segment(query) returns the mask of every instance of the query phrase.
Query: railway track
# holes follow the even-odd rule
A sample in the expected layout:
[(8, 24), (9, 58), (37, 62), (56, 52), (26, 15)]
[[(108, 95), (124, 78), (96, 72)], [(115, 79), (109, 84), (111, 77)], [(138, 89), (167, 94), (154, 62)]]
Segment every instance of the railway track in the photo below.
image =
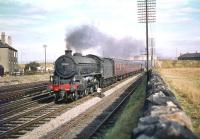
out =
[(105, 127), (112, 127), (116, 121), (116, 120), (123, 110), (123, 108), (126, 104), (128, 101), (130, 97), (134, 92), (139, 84), (144, 80), (144, 76), (142, 76), (126, 90), (126, 93), (124, 93), (109, 107), (101, 114), (91, 123), (82, 131), (80, 131), (82, 132), (75, 137), (78, 139), (82, 139), (82, 138), (86, 139), (97, 138), (103, 138), (98, 136), (101, 135), (101, 129), (105, 130)]
[(0, 93), (7, 92), (15, 91), (16, 90), (20, 90), (26, 88), (28, 88), (43, 84), (43, 85), (47, 85), (48, 82), (46, 81), (40, 81), (40, 82), (26, 83), (14, 85), (5, 86), (1, 86), (0, 89)]
[[(8, 102), (13, 101), (28, 95), (28, 97), (36, 95), (41, 91), (45, 90), (47, 88), (47, 84), (46, 82), (41, 84), (36, 83), (38, 84), (31, 84), (33, 85), (29, 84), (28, 86), (24, 87), (25, 86), (16, 87), (16, 88), (14, 91), (13, 88), (11, 90), (7, 89), (8, 90), (4, 89), (3, 89), (4, 91), (1, 90), (0, 93), (0, 103), (1, 105)], [(25, 88), (22, 88), (23, 87)]]
[(0, 121), (0, 137), (3, 138), (17, 138), (26, 133), (32, 130), (36, 127), (38, 127), (43, 124), (51, 120), (51, 119), (56, 117), (64, 111), (68, 110), (77, 105), (81, 104), (82, 102), (87, 100), (93, 96), (87, 96), (77, 101), (71, 102), (73, 103), (66, 104), (60, 103), (62, 104), (56, 104), (53, 102), (48, 103), (44, 103), (35, 107), (31, 107), (22, 112), (16, 114), (16, 115), (5, 117), (1, 120)]
[(21, 112), (29, 108), (34, 107), (43, 103), (43, 102), (47, 102), (48, 99), (48, 101), (53, 100), (53, 96), (49, 95), (49, 94), (46, 90), (42, 92), (40, 92), (42, 93), (33, 97), (28, 97), (7, 103), (0, 106), (0, 119), (2, 119), (6, 117), (10, 117), (8, 116), (15, 114), (19, 112)]
[[(27, 107), (23, 106), (25, 108), (15, 107), (16, 104), (20, 104), (20, 100), (19, 102), (13, 102), (8, 105), (4, 105), (4, 108), (10, 107), (14, 107), (12, 111), (4, 114), (5, 115), (0, 115), (0, 137), (3, 138), (17, 138), (23, 135), (32, 130), (36, 127), (38, 127), (43, 124), (51, 120), (51, 119), (56, 117), (65, 111), (66, 111), (78, 105), (91, 98), (92, 96), (90, 95), (88, 96), (71, 103), (65, 104), (55, 104), (54, 102), (40, 103), (39, 105), (35, 105), (39, 103), (37, 102), (27, 104)], [(113, 85), (112, 85), (103, 89), (105, 91), (120, 83), (121, 81)], [(28, 102), (26, 101), (31, 99), (29, 98), (24, 98), (24, 100), (22, 99), (24, 102)]]
[[(102, 98), (102, 100), (77, 117), (74, 118), (70, 121), (60, 127), (60, 128), (56, 129), (47, 135), (43, 136), (42, 139), (49, 138), (49, 139), (60, 138), (76, 138), (80, 139), (84, 138), (89, 138), (93, 137), (104, 124), (107, 120), (105, 119), (109, 119), (109, 117), (113, 118), (113, 119), (120, 115), (120, 113), (123, 109), (123, 107), (126, 103), (130, 96), (141, 82), (143, 80), (143, 76), (138, 76), (135, 80), (135, 81), (127, 83), (128, 84), (123, 87), (118, 88), (117, 86), (116, 85), (117, 90), (118, 91), (114, 92), (108, 96), (106, 95), (107, 97)], [(114, 120), (110, 120), (109, 124), (114, 123), (116, 122)], [(110, 92), (106, 92), (107, 95)], [(119, 113), (119, 115), (116, 114)]]

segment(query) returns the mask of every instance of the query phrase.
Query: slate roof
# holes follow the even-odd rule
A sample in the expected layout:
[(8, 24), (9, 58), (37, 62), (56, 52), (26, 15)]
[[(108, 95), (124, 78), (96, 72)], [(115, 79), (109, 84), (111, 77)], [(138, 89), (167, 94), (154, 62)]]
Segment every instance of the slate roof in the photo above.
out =
[(9, 45), (5, 43), (5, 44), (0, 41), (0, 48), (8, 48), (13, 50), (17, 52), (18, 51)]
[(184, 54), (178, 57), (181, 58), (196, 58), (200, 57), (200, 53), (188, 53)]

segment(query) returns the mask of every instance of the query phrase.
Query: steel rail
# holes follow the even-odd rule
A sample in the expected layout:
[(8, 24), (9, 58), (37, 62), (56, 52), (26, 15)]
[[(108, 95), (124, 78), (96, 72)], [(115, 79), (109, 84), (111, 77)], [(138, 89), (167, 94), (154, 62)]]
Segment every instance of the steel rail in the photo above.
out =
[[(57, 116), (57, 115), (62, 113), (62, 112), (72, 108), (73, 107), (82, 103), (82, 101), (84, 101), (91, 97), (87, 96), (89, 97), (85, 97), (85, 99), (81, 99), (72, 103), (69, 103), (69, 105), (64, 104), (58, 105), (52, 102), (51, 105), (48, 104), (39, 108), (34, 109), (27, 112), (22, 113), (22, 115), (16, 115), (16, 117), (10, 117), (10, 119), (5, 119), (5, 123), (4, 121), (1, 121), (0, 126), (1, 124), (0, 128), (1, 130), (0, 137), (5, 138), (6, 138), (18, 135), (23, 130), (25, 130), (32, 127), (33, 124), (40, 124), (40, 122), (46, 121), (50, 121), (44, 119), (53, 118)], [(9, 124), (8, 127), (3, 125), (4, 123), (7, 124)], [(20, 120), (21, 118), (25, 118), (25, 120)], [(19, 124), (21, 125), (16, 125), (15, 123)], [(5, 129), (5, 131), (2, 131), (2, 129)], [(20, 119), (17, 119), (18, 118)], [(6, 123), (7, 122), (9, 123)], [(26, 123), (23, 123), (24, 122)]]
[[(5, 138), (10, 136), (14, 133), (16, 133), (25, 128), (31, 126), (31, 125), (40, 121), (46, 118), (51, 117), (55, 114), (56, 114), (64, 110), (67, 110), (65, 109), (70, 107), (68, 105), (57, 107), (51, 107), (56, 109), (51, 109), (50, 110), (51, 106), (55, 106), (55, 104), (53, 103), (50, 105), (46, 105), (37, 109), (32, 110), (27, 113), (29, 114), (33, 114), (31, 113), (38, 111), (42, 111), (40, 110), (44, 111), (44, 114), (41, 115), (31, 120), (27, 121), (24, 122), (26, 123), (23, 123), (6, 131), (2, 133), (0, 133), (0, 137), (4, 138), (5, 136)], [(44, 110), (45, 107), (45, 110), (51, 111), (46, 113)], [(25, 116), (28, 114), (24, 113), (21, 115)], [(22, 117), (19, 115), (17, 115), (17, 117)], [(10, 119), (5, 120), (7, 121)], [(10, 118), (13, 119), (15, 118)]]
[(22, 91), (17, 91), (7, 92), (2, 94), (1, 92), (0, 97), (0, 103), (1, 105), (12, 100), (28, 95), (34, 95), (34, 92), (42, 91), (46, 89), (46, 86), (45, 85), (41, 85), (41, 86), (34, 87), (21, 90)]
[(25, 103), (30, 101), (34, 101), (42, 97), (44, 97), (50, 94), (45, 90), (41, 92), (36, 92), (35, 94), (37, 95), (32, 96), (28, 96), (24, 98), (19, 99), (15, 101), (13, 101), (6, 103), (0, 105), (0, 109), (5, 109), (9, 107), (9, 109), (15, 107), (13, 108), (18, 107), (21, 105), (24, 105)]
[(4, 117), (7, 117), (15, 113), (19, 112), (23, 110), (25, 110), (31, 107), (31, 106), (38, 105), (38, 101), (42, 101), (42, 100), (51, 98), (54, 96), (48, 96), (44, 98), (40, 98), (39, 100), (28, 102), (30, 103), (25, 104), (24, 103), (22, 107), (19, 107), (10, 111), (4, 113), (0, 115), (0, 119), (4, 119)]
[(86, 135), (85, 139), (89, 139), (93, 137), (100, 128), (111, 118), (112, 118), (112, 117), (121, 107), (126, 101), (127, 103), (127, 101), (134, 92), (136, 89), (138, 85), (139, 84), (143, 81), (141, 80), (144, 80), (144, 75), (142, 76), (135, 82), (134, 81), (134, 86), (133, 84), (131, 91), (121, 100), (122, 101), (118, 103), (120, 104), (116, 104), (118, 105), (111, 111), (109, 113), (94, 129), (90, 131), (89, 135)]
[(0, 89), (0, 93), (4, 92), (8, 92), (9, 90), (9, 92), (17, 90), (20, 90), (22, 88), (23, 89), (24, 88), (28, 88), (40, 85), (47, 85), (48, 82), (47, 81), (44, 81), (40, 82), (36, 82), (28, 83), (13, 85), (5, 86), (1, 86)]

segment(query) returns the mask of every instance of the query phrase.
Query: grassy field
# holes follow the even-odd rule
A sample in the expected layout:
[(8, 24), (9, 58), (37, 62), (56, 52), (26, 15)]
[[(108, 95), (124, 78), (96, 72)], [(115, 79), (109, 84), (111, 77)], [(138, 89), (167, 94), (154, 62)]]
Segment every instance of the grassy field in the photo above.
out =
[(200, 68), (200, 61), (194, 60), (163, 60), (161, 61), (157, 61), (157, 64), (156, 64), (158, 68), (188, 68), (186, 67), (191, 68), (191, 67), (194, 68), (198, 68), (196, 67)]
[(137, 125), (138, 120), (140, 115), (140, 111), (144, 104), (145, 96), (145, 92), (146, 88), (145, 85), (146, 81), (147, 80), (143, 81), (141, 85), (137, 88), (135, 92), (131, 97), (122, 114), (114, 126), (114, 127), (108, 130), (105, 136), (106, 139), (127, 139), (131, 137), (131, 133), (134, 127), (138, 126)]
[[(185, 68), (182, 65), (181, 68), (177, 68), (177, 66), (168, 68), (160, 68), (158, 69), (160, 73), (168, 84), (171, 89), (174, 90), (175, 94), (177, 98), (184, 110), (191, 118), (195, 132), (200, 136), (200, 68), (198, 68), (199, 64), (191, 66), (194, 68)], [(167, 65), (163, 66), (166, 67), (166, 66)]]

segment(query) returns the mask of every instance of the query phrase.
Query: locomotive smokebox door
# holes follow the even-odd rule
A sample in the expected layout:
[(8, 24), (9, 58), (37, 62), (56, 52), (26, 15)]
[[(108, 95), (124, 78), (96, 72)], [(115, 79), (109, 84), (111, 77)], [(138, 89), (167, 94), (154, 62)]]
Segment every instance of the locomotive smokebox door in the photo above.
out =
[(56, 67), (55, 71), (57, 74), (58, 75), (61, 77), (67, 79), (65, 78), (70, 78), (74, 76), (76, 72), (76, 64), (74, 60), (69, 56), (64, 55), (60, 57), (56, 60), (55, 65), (55, 69)]

